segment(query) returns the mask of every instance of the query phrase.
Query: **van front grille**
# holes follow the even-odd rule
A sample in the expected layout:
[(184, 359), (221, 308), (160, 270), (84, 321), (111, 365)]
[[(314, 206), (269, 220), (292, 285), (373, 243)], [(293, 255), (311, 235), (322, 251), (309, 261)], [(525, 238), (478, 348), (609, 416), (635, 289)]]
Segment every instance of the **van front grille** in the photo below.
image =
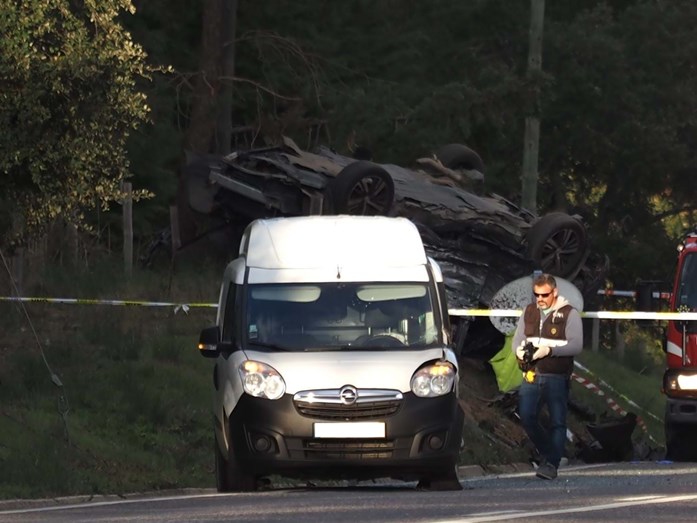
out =
[(345, 405), (311, 404), (296, 404), (297, 411), (302, 415), (318, 419), (333, 421), (346, 421), (367, 420), (384, 418), (394, 414), (398, 411), (401, 401), (389, 401), (364, 404)]
[(340, 389), (313, 390), (297, 392), (294, 396), (293, 401), (297, 410), (301, 415), (315, 419), (331, 421), (359, 421), (379, 419), (394, 415), (400, 408), (403, 398), (402, 392), (393, 390), (358, 389), (347, 384)]
[(331, 440), (321, 439), (310, 439), (303, 441), (303, 448), (306, 459), (318, 460), (327, 459), (367, 460), (378, 459), (388, 459), (392, 457), (394, 446), (393, 440), (373, 440), (335, 439)]

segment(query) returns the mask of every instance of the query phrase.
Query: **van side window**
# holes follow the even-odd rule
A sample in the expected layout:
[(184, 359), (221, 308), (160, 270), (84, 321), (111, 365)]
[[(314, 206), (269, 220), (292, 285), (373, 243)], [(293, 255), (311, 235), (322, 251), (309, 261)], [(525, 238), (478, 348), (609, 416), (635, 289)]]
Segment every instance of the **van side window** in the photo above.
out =
[(237, 285), (231, 282), (227, 295), (225, 306), (223, 324), (222, 341), (228, 343), (235, 343), (237, 339), (239, 330), (238, 317), (235, 313), (238, 307), (238, 302), (239, 290)]

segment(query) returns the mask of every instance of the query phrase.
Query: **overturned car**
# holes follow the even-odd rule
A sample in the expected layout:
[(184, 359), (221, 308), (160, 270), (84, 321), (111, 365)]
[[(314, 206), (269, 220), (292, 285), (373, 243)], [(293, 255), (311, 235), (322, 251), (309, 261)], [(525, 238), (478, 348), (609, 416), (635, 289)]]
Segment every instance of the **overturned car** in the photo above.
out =
[[(428, 254), (438, 262), (444, 274), (450, 308), (487, 307), (497, 290), (512, 280), (541, 270), (573, 281), (583, 293), (595, 293), (602, 280), (602, 267), (589, 267), (589, 245), (586, 228), (580, 217), (558, 212), (538, 216), (498, 195), (481, 196), (476, 192), (484, 179), (484, 163), (476, 152), (462, 144), (447, 144), (430, 156), (416, 160), (415, 167), (409, 168), (341, 155), (324, 146), (313, 152), (303, 150), (286, 137), (279, 146), (237, 151), (222, 157), (189, 154), (180, 189), (190, 209), (198, 216), (206, 216), (211, 231), (225, 229), (241, 232), (255, 218), (320, 214), (341, 214), (405, 216), (417, 225)], [(455, 327), (457, 352), (490, 355), (501, 347), (501, 336), (486, 318), (456, 318)], [(236, 245), (239, 238), (230, 238), (229, 245)]]

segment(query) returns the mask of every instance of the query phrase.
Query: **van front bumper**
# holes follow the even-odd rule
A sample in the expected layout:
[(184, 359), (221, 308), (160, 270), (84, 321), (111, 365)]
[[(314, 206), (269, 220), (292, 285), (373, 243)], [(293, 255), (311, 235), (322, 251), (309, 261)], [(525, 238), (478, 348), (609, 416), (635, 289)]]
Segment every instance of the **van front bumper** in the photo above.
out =
[(384, 437), (343, 437), (315, 438), (315, 423), (327, 423), (327, 420), (300, 414), (294, 404), (292, 394), (274, 401), (244, 395), (236, 406), (229, 419), (228, 435), (233, 452), (241, 467), (253, 474), (262, 475), (274, 473), (299, 477), (399, 477), (403, 479), (415, 479), (426, 473), (447, 470), (456, 464), (461, 445), (464, 414), (455, 393), (435, 398), (420, 398), (411, 393), (406, 393), (395, 413), (385, 417), (361, 421), (384, 423)]
[(693, 425), (697, 426), (697, 399), (681, 399), (667, 397), (666, 402), (665, 416), (664, 420), (667, 425)]

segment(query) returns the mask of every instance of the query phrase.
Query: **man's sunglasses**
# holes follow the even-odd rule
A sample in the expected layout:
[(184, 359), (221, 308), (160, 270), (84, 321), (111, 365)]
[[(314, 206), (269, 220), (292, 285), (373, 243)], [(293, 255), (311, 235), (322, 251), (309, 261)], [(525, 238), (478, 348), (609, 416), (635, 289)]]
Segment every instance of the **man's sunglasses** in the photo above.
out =
[(552, 294), (553, 291), (549, 291), (551, 292), (543, 293), (537, 293), (535, 292), (533, 293), (535, 297), (547, 298), (548, 296)]

